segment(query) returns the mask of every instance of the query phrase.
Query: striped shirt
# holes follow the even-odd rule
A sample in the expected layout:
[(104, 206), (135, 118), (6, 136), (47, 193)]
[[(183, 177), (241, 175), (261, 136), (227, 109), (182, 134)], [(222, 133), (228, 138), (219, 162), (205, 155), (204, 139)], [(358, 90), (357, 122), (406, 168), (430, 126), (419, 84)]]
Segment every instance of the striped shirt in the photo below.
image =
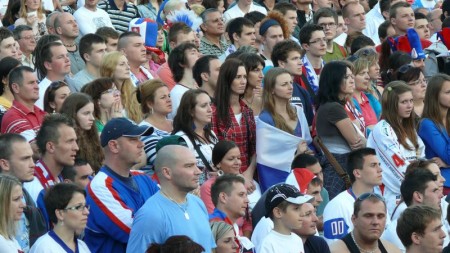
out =
[(139, 12), (136, 6), (130, 3), (125, 3), (122, 10), (119, 9), (113, 0), (104, 0), (98, 4), (98, 8), (105, 10), (108, 14), (115, 29), (120, 33), (128, 31), (129, 25), (132, 19), (136, 18), (140, 18)]

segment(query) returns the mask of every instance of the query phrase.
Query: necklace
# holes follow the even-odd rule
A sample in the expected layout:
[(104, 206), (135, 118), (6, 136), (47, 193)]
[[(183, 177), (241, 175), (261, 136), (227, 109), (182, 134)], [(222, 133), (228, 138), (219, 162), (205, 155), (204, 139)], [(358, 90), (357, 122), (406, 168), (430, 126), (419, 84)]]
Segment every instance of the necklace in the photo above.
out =
[(353, 240), (355, 244), (361, 253), (365, 253), (363, 252), (370, 253), (375, 253), (378, 248), (378, 242), (377, 245), (371, 250), (365, 250), (360, 247), (356, 241), (354, 237), (354, 235), (353, 231), (350, 233)]
[(189, 215), (187, 211), (188, 204), (188, 200), (186, 196), (186, 202), (185, 200), (186, 206), (184, 209), (178, 202), (177, 202), (173, 199), (167, 194), (161, 190), (160, 190), (162, 194), (168, 198), (170, 200), (176, 204), (184, 213), (185, 218), (188, 220), (190, 219)]
[(243, 98), (245, 102), (246, 102), (249, 107), (251, 107), (253, 103), (253, 96), (250, 102), (247, 98), (243, 97), (245, 98)]
[(75, 47), (76, 45), (77, 44), (72, 44), (70, 45), (64, 44), (65, 47)]

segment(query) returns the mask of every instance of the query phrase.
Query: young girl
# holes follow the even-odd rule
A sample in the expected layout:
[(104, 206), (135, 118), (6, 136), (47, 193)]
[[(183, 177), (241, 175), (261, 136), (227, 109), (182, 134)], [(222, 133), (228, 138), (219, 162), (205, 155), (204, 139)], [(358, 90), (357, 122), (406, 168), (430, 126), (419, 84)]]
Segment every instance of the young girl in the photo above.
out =
[(425, 157), (425, 147), (420, 137), (417, 135), (415, 127), (415, 115), (413, 112), (413, 97), (411, 89), (408, 85), (401, 81), (393, 81), (385, 89), (382, 96), (382, 120), (373, 129), (368, 139), (367, 146), (375, 149), (383, 170), (384, 197), (385, 197), (388, 210), (391, 214), (394, 209), (401, 196), (400, 189), (401, 182), (403, 181), (405, 171), (410, 162), (417, 159)]

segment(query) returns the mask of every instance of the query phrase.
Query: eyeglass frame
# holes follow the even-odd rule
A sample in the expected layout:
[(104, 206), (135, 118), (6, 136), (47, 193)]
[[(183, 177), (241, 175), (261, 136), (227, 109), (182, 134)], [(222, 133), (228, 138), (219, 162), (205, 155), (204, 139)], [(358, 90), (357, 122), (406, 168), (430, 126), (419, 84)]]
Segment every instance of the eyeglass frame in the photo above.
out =
[(89, 212), (90, 208), (90, 205), (88, 204), (81, 204), (79, 205), (74, 206), (70, 207), (67, 207), (62, 210), (67, 211), (76, 211), (83, 212), (86, 208)]

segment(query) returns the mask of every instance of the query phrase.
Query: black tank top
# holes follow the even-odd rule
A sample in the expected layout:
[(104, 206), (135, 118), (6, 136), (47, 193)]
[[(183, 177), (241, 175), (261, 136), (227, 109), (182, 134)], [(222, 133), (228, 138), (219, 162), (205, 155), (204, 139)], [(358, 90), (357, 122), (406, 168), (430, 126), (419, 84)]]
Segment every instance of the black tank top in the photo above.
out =
[[(341, 239), (346, 245), (350, 252), (351, 253), (361, 253), (354, 241), (351, 235), (351, 233), (348, 233), (345, 237)], [(378, 246), (381, 252), (382, 253), (388, 253), (388, 252), (383, 245), (381, 241), (382, 240), (378, 240)]]

